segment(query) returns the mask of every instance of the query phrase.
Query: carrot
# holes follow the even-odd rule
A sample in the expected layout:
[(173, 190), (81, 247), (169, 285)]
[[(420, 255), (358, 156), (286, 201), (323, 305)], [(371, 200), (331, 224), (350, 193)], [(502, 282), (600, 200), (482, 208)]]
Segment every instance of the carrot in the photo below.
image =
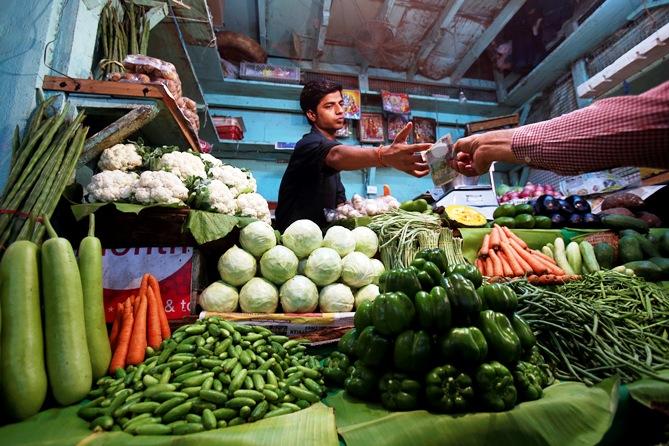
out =
[(493, 227), (490, 233), (490, 248), (495, 248), (499, 246), (500, 242), (500, 236), (498, 231), (497, 228)]
[(528, 248), (527, 244), (519, 237), (506, 227), (502, 227), (502, 229), (506, 235), (509, 239), (510, 240), (515, 240), (520, 247), (524, 249)]
[(133, 327), (134, 323), (134, 319), (131, 306), (130, 301), (126, 300), (123, 306), (123, 315), (121, 328), (118, 335), (116, 349), (115, 349), (110, 363), (109, 370), (110, 374), (114, 374), (117, 368), (124, 368), (126, 364), (125, 362), (128, 350)]
[(488, 277), (492, 277), (494, 275), (494, 271), (493, 264), (491, 257), (490, 256), (486, 258), (485, 263), (486, 274)]
[(147, 296), (145, 294), (140, 297), (136, 318), (135, 316), (132, 332), (132, 338), (128, 350), (126, 360), (127, 364), (137, 365), (144, 360), (147, 343), (146, 330), (147, 332)]
[(485, 275), (485, 264), (482, 258), (481, 257), (477, 257), (475, 261), (475, 265), (482, 275)]
[(514, 271), (513, 271), (508, 262), (503, 252), (498, 253), (497, 255), (501, 262), (505, 278), (506, 277), (515, 277)]
[(109, 338), (110, 344), (112, 349), (114, 349), (116, 344), (122, 320), (123, 312), (123, 304), (119, 302), (116, 306), (114, 321), (110, 333)]
[(500, 235), (500, 243), (508, 242), (508, 238), (506, 234), (499, 225), (495, 224), (494, 223), (494, 227), (496, 227)]
[(490, 250), (489, 252), (489, 256), (492, 260), (493, 268), (493, 276), (503, 276), (504, 274), (503, 267), (501, 261), (494, 250)]
[(540, 275), (548, 272), (549, 268), (541, 261), (530, 253), (519, 246), (514, 239), (510, 239), (510, 245), (514, 248), (521, 258), (523, 258), (532, 269), (536, 273)]
[(163, 303), (158, 280), (152, 275), (149, 275), (148, 279), (149, 285), (152, 289), (158, 304), (159, 315), (160, 319), (161, 335), (163, 339), (170, 338), (171, 332), (167, 318)]
[(542, 258), (550, 263), (554, 265), (556, 265), (556, 263), (554, 259), (549, 256), (538, 250), (531, 249), (530, 252), (535, 255)]
[(538, 261), (542, 263), (548, 268), (548, 272), (557, 276), (564, 276), (565, 272), (560, 268), (556, 265), (554, 265), (544, 259), (540, 257), (535, 257)]
[(520, 255), (512, 244), (510, 239), (507, 240), (509, 240), (508, 245), (509, 246), (511, 255), (513, 255), (515, 259), (523, 270), (525, 274), (529, 274), (533, 273), (533, 269), (532, 268)]
[(479, 252), (480, 257), (481, 256), (486, 256), (488, 255), (490, 234), (485, 234), (483, 240), (481, 248)]
[(512, 248), (508, 241), (503, 241), (500, 246), (503, 254), (510, 267), (512, 271), (514, 276), (524, 276), (525, 271), (520, 265), (515, 256), (512, 252)]
[(148, 318), (147, 339), (148, 345), (155, 349), (159, 347), (162, 340), (160, 325), (160, 319), (158, 306), (153, 289), (149, 287), (147, 290)]

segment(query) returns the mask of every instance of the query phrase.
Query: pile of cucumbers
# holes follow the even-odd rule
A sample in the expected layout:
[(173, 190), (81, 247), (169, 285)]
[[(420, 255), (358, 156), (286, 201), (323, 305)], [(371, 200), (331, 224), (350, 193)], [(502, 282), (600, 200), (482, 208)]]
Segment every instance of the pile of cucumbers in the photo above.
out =
[(179, 435), (226, 427), (291, 413), (308, 407), (325, 397), (325, 385), (320, 373), (321, 365), (316, 358), (305, 353), (306, 346), (285, 336), (275, 335), (264, 327), (232, 324), (215, 316), (193, 324), (182, 326), (155, 351), (147, 348), (147, 359), (141, 364), (117, 370), (115, 376), (105, 376), (97, 381), (97, 387), (88, 394), (91, 401), (78, 410), (78, 415), (89, 422), (92, 429), (123, 431), (136, 435)]
[(625, 229), (619, 232), (618, 253), (617, 259), (614, 249), (606, 244), (595, 244), (595, 253), (599, 261), (607, 266), (624, 265), (624, 267), (633, 270), (636, 275), (650, 281), (669, 280), (669, 229), (656, 236), (649, 233), (643, 234), (633, 229)]

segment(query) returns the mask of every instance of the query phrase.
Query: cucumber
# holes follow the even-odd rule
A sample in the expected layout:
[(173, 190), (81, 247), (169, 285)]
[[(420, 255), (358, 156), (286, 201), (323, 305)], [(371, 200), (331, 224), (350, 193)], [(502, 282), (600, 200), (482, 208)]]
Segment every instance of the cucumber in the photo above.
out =
[(575, 273), (572, 268), (566, 257), (564, 240), (560, 237), (556, 238), (554, 243), (555, 247), (555, 260), (558, 266), (568, 275), (574, 275)]
[(641, 277), (649, 281), (656, 281), (661, 280), (662, 276), (662, 271), (659, 266), (652, 262), (648, 261), (633, 261), (625, 263), (624, 267), (633, 270), (636, 275)]
[(619, 232), (619, 237), (623, 237), (627, 235), (640, 236), (642, 236), (642, 234), (641, 234), (635, 230), (631, 229), (625, 229)]
[(599, 271), (600, 267), (598, 263), (595, 255), (593, 246), (587, 241), (582, 241), (579, 245), (584, 265), (587, 269), (589, 273), (593, 273)]
[(619, 244), (619, 255), (621, 263), (626, 263), (634, 261), (639, 261), (643, 260), (643, 253), (637, 236), (625, 236), (620, 239)]
[(81, 279), (84, 303), (84, 309), (86, 336), (92, 371), (94, 380), (105, 376), (110, 363), (112, 354), (106, 326), (103, 299), (102, 266), (102, 250), (100, 240), (94, 236), (95, 221), (94, 214), (90, 214), (88, 237), (83, 238), (79, 246), (79, 259), (78, 263)]
[(658, 247), (650, 240), (640, 235), (636, 237), (638, 238), (640, 247), (645, 258), (655, 257), (659, 257), (660, 253)]
[(82, 400), (91, 389), (92, 381), (91, 361), (86, 340), (83, 294), (79, 271), (72, 247), (67, 239), (58, 237), (46, 218), (44, 221), (51, 238), (42, 244), (42, 289), (44, 301), (46, 352), (46, 359), (49, 382), (54, 397), (60, 405), (69, 405)]
[(662, 279), (666, 279), (669, 278), (669, 258), (658, 257), (654, 257), (649, 259), (649, 261), (653, 263), (659, 267), (661, 269), (662, 273)]
[(598, 243), (593, 247), (595, 256), (598, 263), (602, 269), (612, 269), (616, 262), (615, 249), (609, 243), (601, 242), (603, 243)]
[(610, 214), (608, 215), (604, 215), (601, 219), (601, 223), (604, 227), (619, 231), (627, 229), (631, 229), (643, 234), (648, 233), (648, 225), (645, 221), (632, 217), (621, 215)]
[(578, 243), (574, 242), (570, 242), (566, 248), (566, 255), (568, 262), (575, 274), (580, 275), (582, 272), (582, 260), (580, 250)]
[(0, 382), (0, 398), (4, 405), (3, 409), (11, 418), (22, 420), (36, 414), (44, 403), (47, 392), (47, 377), (44, 360), (44, 352), (40, 302), (38, 251), (37, 245), (28, 241), (17, 241), (7, 248), (0, 264), (0, 304), (2, 308), (2, 333), (0, 371), (2, 378)]

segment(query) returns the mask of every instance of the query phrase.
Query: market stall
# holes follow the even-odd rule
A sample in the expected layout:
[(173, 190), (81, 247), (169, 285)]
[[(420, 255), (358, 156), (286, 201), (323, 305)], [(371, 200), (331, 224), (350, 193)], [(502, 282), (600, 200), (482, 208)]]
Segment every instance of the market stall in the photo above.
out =
[[(0, 437), (5, 444), (263, 444), (371, 445), (502, 444), (572, 445), (657, 444), (667, 441), (669, 385), (669, 215), (666, 210), (665, 171), (627, 166), (572, 176), (497, 161), (473, 180), (461, 176), (453, 144), (460, 138), (519, 126), (570, 111), (549, 91), (553, 74), (572, 67), (567, 87), (575, 90), (588, 58), (593, 73), (609, 47), (622, 54), (619, 39), (606, 38), (624, 24), (628, 33), (653, 31), (648, 39), (667, 40), (657, 25), (618, 0), (563, 6), (561, 18), (514, 1), (477, 6), (466, 2), (355, 2), (362, 27), (351, 28), (351, 2), (318, 2), (318, 8), (279, 8), (275, 2), (259, 2), (252, 7), (215, 0), (107, 0), (67, 2), (61, 7), (75, 17), (58, 40), (54, 65), (39, 68), (44, 74), (30, 89), (30, 107), (7, 114), (13, 130), (0, 202)], [(279, 223), (280, 179), (300, 150), (299, 134), (318, 123), (302, 105), (302, 84), (319, 77), (343, 84), (328, 92), (341, 99), (342, 119), (322, 155), (317, 168), (336, 176), (336, 203), (318, 208), (316, 216)], [(542, 52), (529, 58), (542, 61), (527, 67), (519, 54), (518, 27), (530, 20), (540, 31)], [(369, 153), (364, 169), (335, 169), (325, 157), (336, 146)], [(425, 144), (409, 164), (395, 165), (387, 156), (411, 144)], [(307, 202), (320, 200), (323, 190), (292, 190)], [(402, 170), (420, 178), (416, 166), (430, 169), (426, 178), (409, 180)], [(253, 32), (243, 29), (251, 14), (259, 19)], [(297, 23), (320, 23), (313, 29), (289, 28)], [(654, 5), (661, 18), (669, 17), (668, 6)], [(644, 60), (662, 55), (646, 46)], [(75, 64), (79, 43), (85, 56)], [(576, 52), (575, 38), (588, 43)]]

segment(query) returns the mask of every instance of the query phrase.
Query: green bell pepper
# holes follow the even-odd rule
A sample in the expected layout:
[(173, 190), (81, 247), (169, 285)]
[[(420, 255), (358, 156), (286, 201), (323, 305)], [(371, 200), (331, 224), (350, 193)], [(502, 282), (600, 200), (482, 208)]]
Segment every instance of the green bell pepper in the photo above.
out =
[(381, 293), (392, 292), (402, 292), (407, 295), (410, 299), (413, 299), (416, 293), (421, 290), (421, 284), (413, 268), (400, 268), (399, 269), (395, 269), (384, 271), (379, 278), (379, 287)]
[(340, 339), (337, 346), (337, 350), (345, 354), (350, 357), (355, 356), (354, 348), (360, 333), (359, 331), (354, 328), (345, 333)]
[(422, 258), (417, 258), (411, 263), (410, 268), (414, 268), (423, 290), (426, 291), (439, 284), (442, 277), (441, 273), (437, 265), (430, 261)]
[(355, 344), (354, 351), (359, 360), (364, 364), (370, 366), (377, 366), (387, 359), (387, 355), (391, 352), (391, 342), (379, 333), (374, 326), (368, 326), (362, 331)]
[(514, 313), (511, 319), (511, 323), (514, 331), (517, 335), (520, 341), (523, 352), (529, 352), (536, 344), (536, 338), (531, 328), (527, 322), (520, 316), (516, 313)]
[(461, 412), (467, 410), (472, 404), (474, 400), (474, 394), (473, 385), (471, 377), (451, 365), (445, 365), (432, 369), (426, 376), (425, 381), (427, 401), (431, 408), (440, 412)]
[(416, 254), (415, 259), (424, 259), (429, 261), (435, 264), (443, 274), (447, 270), (448, 264), (447, 258), (445, 253), (443, 249), (437, 248), (430, 248), (428, 249), (424, 249), (420, 251)]
[(442, 354), (445, 360), (456, 365), (469, 366), (474, 366), (483, 362), (487, 356), (488, 350), (488, 344), (482, 332), (476, 327), (457, 327), (450, 330), (446, 335), (441, 337), (439, 341)]
[(361, 332), (365, 328), (373, 324), (371, 315), (373, 302), (372, 300), (366, 300), (357, 307), (355, 312), (354, 319), (354, 323), (355, 329)]
[(378, 295), (373, 302), (372, 311), (372, 320), (375, 327), (381, 334), (390, 336), (398, 334), (408, 328), (412, 324), (415, 314), (415, 308), (410, 298), (404, 292), (389, 292)]
[(376, 398), (378, 391), (378, 385), (379, 377), (376, 371), (370, 368), (359, 361), (355, 361), (350, 376), (345, 380), (344, 387), (347, 393), (358, 398), (368, 400), (373, 400)]
[(514, 381), (520, 401), (530, 401), (540, 399), (543, 394), (542, 387), (544, 380), (543, 372), (536, 365), (519, 360), (513, 373)]
[(481, 286), (483, 278), (481, 273), (476, 266), (468, 263), (449, 265), (445, 272), (445, 276), (450, 276), (454, 274), (459, 274), (468, 279), (472, 282), (475, 288), (479, 288)]
[(346, 378), (348, 377), (351, 372), (351, 365), (348, 356), (343, 353), (334, 350), (323, 362), (322, 374), (329, 386), (336, 387), (342, 387)]
[(482, 307), (482, 302), (480, 297), (477, 293), (473, 283), (460, 274), (454, 274), (449, 276), (442, 282), (445, 286), (451, 307), (453, 320), (456, 321), (461, 325), (467, 324), (475, 321)]
[(542, 387), (548, 386), (554, 383), (555, 380), (553, 374), (549, 365), (545, 361), (543, 356), (540, 352), (537, 346), (535, 344), (523, 357), (523, 361), (530, 363), (538, 367), (542, 374)]
[(507, 314), (511, 314), (516, 310), (518, 303), (518, 299), (516, 294), (509, 286), (502, 284), (488, 284), (479, 288), (479, 294), (481, 295), (483, 302), (483, 306), (487, 309)]
[(480, 400), (484, 408), (493, 411), (503, 411), (513, 408), (517, 399), (517, 393), (511, 372), (503, 365), (496, 361), (491, 361), (493, 362), (481, 364), (476, 371), (475, 378)]
[(480, 313), (480, 326), (488, 344), (490, 357), (506, 364), (512, 365), (519, 360), (522, 351), (520, 340), (514, 330), (507, 316), (502, 313), (495, 312), (491, 310), (485, 310)]
[(395, 367), (401, 371), (410, 372), (416, 372), (425, 370), (429, 367), (431, 358), (431, 338), (429, 334), (422, 330), (417, 331), (407, 330), (398, 335), (395, 341), (393, 358)]
[(416, 409), (418, 406), (419, 397), (421, 390), (421, 385), (418, 381), (411, 379), (405, 374), (391, 372), (382, 376), (379, 381), (379, 388), (381, 400), (384, 407), (393, 411), (407, 411)]
[(415, 294), (415, 308), (419, 326), (431, 333), (437, 334), (446, 332), (451, 325), (451, 306), (445, 289), (440, 286), (434, 286), (430, 292), (421, 291)]

